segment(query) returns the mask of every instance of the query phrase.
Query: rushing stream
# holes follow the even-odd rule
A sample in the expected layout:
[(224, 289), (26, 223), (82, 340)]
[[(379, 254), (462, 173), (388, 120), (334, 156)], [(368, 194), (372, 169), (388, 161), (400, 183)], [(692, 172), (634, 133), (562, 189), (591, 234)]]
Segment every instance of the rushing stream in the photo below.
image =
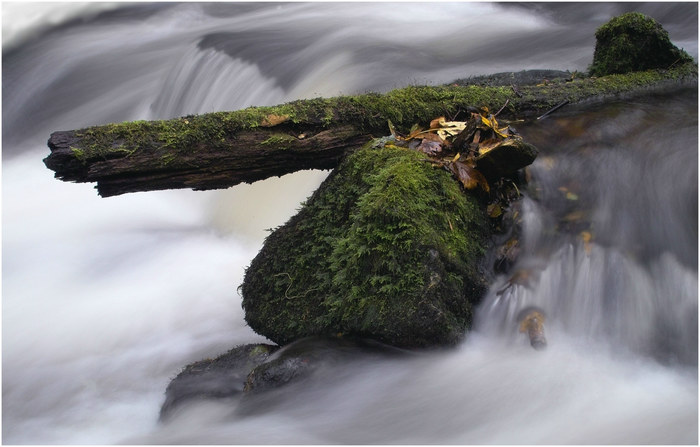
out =
[[(206, 402), (186, 407), (166, 424), (157, 423), (166, 385), (184, 365), (247, 343), (266, 341), (246, 327), (236, 288), (268, 230), (283, 223), (328, 173), (305, 172), (218, 192), (160, 191), (100, 199), (90, 185), (58, 182), (41, 162), (50, 132), (124, 120), (154, 119), (285, 102), (293, 99), (387, 90), (411, 84), (436, 84), (474, 75), (532, 68), (585, 70), (592, 59), (595, 29), (613, 16), (631, 9), (633, 4), (342, 3), (232, 4), (82, 4), (8, 5), (3, 3), (3, 145), (2, 434), (4, 443), (35, 444), (187, 443), (570, 444), (698, 444), (698, 151), (697, 90), (634, 98), (601, 106), (571, 107), (542, 120), (515, 125), (542, 153), (529, 169), (530, 183), (521, 203), (520, 256), (511, 274), (498, 276), (477, 314), (476, 328), (458, 348), (409, 358), (347, 364), (333, 379), (310, 388), (292, 387), (265, 411), (242, 415), (235, 402)], [(676, 44), (697, 59), (697, 3), (647, 3), (636, 6), (662, 23)], [(517, 329), (515, 314), (529, 304), (545, 309), (548, 349), (534, 352)]]

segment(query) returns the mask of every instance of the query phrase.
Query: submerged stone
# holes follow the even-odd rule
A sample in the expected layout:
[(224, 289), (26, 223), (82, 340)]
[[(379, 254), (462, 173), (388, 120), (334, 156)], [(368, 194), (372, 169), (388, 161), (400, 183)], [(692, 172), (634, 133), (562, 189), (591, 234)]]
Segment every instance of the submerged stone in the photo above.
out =
[(487, 279), (482, 262), (487, 243), (488, 225), (483, 205), (473, 193), (465, 193), (449, 173), (426, 162), (424, 154), (409, 150), (391, 147), (380, 149), (362, 149), (349, 156), (325, 181), (296, 215), (271, 234), (247, 270), (241, 289), (246, 320), (252, 329), (281, 345), (312, 335), (348, 335), (371, 338), (398, 347), (424, 347), (457, 343), (471, 326), (473, 307), (486, 291)]
[(302, 381), (327, 371), (333, 377), (333, 367), (345, 365), (368, 359), (381, 359), (401, 357), (407, 354), (405, 351), (367, 339), (363, 339), (348, 337), (331, 337), (313, 336), (298, 340), (283, 347), (277, 351), (266, 360), (251, 371), (246, 380), (245, 393), (258, 393), (276, 388), (293, 381)]
[(233, 397), (239, 395), (243, 392), (247, 376), (253, 368), (265, 361), (279, 347), (265, 344), (250, 344), (237, 347), (214, 359), (208, 359), (196, 362), (187, 366), (171, 381), (166, 390), (166, 398), (161, 408), (160, 415), (161, 420), (167, 420), (175, 410), (183, 403), (206, 399), (217, 399)]
[(669, 38), (668, 33), (656, 20), (638, 12), (630, 12), (614, 18), (596, 30), (596, 43), (593, 61), (589, 71), (592, 76), (601, 76), (660, 68), (667, 69), (674, 65), (693, 61), (692, 57), (682, 50), (673, 45)]

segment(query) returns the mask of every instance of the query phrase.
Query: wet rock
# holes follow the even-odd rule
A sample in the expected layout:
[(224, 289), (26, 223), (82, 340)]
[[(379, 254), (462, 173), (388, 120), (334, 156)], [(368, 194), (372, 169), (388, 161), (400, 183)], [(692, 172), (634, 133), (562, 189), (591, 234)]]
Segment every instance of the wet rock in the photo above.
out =
[(545, 315), (543, 310), (534, 306), (524, 308), (520, 311), (517, 317), (517, 321), (519, 322), (519, 332), (526, 333), (530, 341), (530, 345), (536, 350), (544, 350), (547, 346), (547, 341), (545, 337), (544, 330)]
[(248, 376), (245, 385), (245, 393), (258, 393), (274, 389), (293, 381), (300, 381), (340, 364), (370, 358), (389, 358), (399, 356), (408, 355), (408, 352), (379, 343), (370, 339), (364, 339), (349, 337), (330, 337), (314, 336), (302, 339), (285, 346), (273, 354), (265, 361), (253, 369)]
[(593, 62), (589, 69), (590, 75), (597, 76), (625, 73), (659, 68), (667, 69), (674, 65), (693, 61), (692, 57), (682, 50), (673, 45), (669, 38), (667, 31), (654, 19), (637, 12), (630, 12), (614, 18), (596, 30), (596, 43)]
[(533, 162), (537, 156), (538, 152), (534, 146), (525, 142), (521, 139), (517, 138), (504, 139), (499, 145), (488, 151), (478, 156), (476, 160), (476, 169), (480, 171), (490, 182), (512, 174)]
[(166, 398), (161, 408), (160, 415), (160, 420), (166, 420), (178, 406), (186, 402), (205, 399), (234, 397), (243, 393), (246, 378), (252, 369), (266, 360), (279, 347), (265, 344), (250, 344), (237, 347), (214, 359), (208, 359), (196, 362), (187, 366), (171, 381), (166, 390)]

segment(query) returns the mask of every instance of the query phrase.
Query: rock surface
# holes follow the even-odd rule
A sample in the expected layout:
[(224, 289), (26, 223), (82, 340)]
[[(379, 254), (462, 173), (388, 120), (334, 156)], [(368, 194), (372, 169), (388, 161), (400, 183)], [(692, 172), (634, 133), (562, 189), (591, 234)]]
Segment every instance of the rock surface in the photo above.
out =
[(265, 344), (250, 344), (237, 347), (214, 359), (208, 359), (196, 362), (187, 366), (171, 381), (166, 390), (166, 398), (161, 408), (160, 416), (161, 420), (167, 420), (176, 408), (182, 404), (196, 400), (231, 397), (239, 395), (243, 392), (247, 376), (253, 368), (266, 360), (279, 347)]
[(187, 366), (169, 384), (166, 391), (166, 399), (161, 408), (161, 421), (168, 423), (183, 406), (205, 400), (220, 400), (231, 399), (241, 404), (237, 407), (241, 415), (248, 415), (259, 410), (265, 411), (276, 402), (285, 401), (285, 394), (265, 392), (293, 383), (303, 386), (310, 380), (329, 381), (339, 380), (342, 373), (352, 367), (362, 370), (364, 361), (371, 360), (376, 366), (376, 361), (407, 357), (412, 353), (367, 339), (347, 337), (325, 337), (315, 336), (298, 340), (281, 348), (265, 344), (252, 344), (240, 346), (214, 359), (203, 360)]
[(507, 139), (493, 149), (480, 155), (476, 159), (476, 168), (490, 181), (494, 181), (506, 176), (513, 174), (520, 169), (532, 163), (535, 159), (538, 152), (535, 147), (519, 139)]
[(313, 336), (296, 341), (285, 346), (277, 351), (261, 364), (255, 367), (248, 375), (245, 386), (245, 393), (258, 393), (273, 389), (291, 382), (306, 379), (316, 374), (320, 374), (334, 366), (378, 356), (382, 359), (408, 355), (406, 351), (381, 344), (369, 339), (363, 339), (348, 337), (329, 337)]

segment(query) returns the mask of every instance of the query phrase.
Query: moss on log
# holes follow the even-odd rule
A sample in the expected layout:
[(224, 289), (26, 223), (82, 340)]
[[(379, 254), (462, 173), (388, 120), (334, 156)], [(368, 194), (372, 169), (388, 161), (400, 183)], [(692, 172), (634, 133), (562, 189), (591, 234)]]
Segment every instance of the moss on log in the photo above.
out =
[(414, 124), (425, 125), (438, 116), (456, 117), (471, 107), (486, 107), (495, 111), (507, 103), (498, 118), (527, 118), (536, 116), (567, 100), (571, 104), (605, 99), (655, 88), (697, 83), (697, 64), (685, 63), (666, 70), (654, 70), (601, 77), (583, 77), (537, 85), (491, 86), (454, 84), (442, 86), (411, 86), (386, 93), (301, 100), (273, 107), (254, 107), (237, 111), (211, 113), (168, 120), (127, 122), (53, 133), (48, 142), (52, 153), (43, 161), (59, 180), (81, 182), (96, 182), (98, 193), (104, 197), (139, 191), (181, 188), (200, 190), (223, 188), (306, 169), (329, 169), (335, 167), (347, 152), (360, 147), (372, 137), (388, 134), (387, 121), (391, 120), (397, 130), (405, 132)]

